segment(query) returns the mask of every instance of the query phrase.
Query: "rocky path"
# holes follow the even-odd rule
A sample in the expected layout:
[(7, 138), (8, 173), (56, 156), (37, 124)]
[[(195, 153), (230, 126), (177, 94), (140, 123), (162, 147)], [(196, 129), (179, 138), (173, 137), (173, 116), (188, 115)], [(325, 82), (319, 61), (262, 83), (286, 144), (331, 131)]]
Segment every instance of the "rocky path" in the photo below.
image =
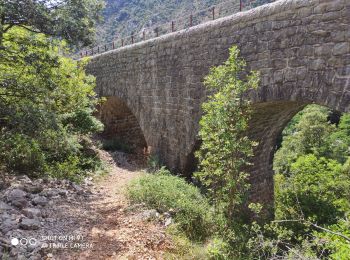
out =
[[(89, 220), (85, 222), (84, 229), (87, 231), (86, 236), (86, 240), (92, 244), (92, 248), (72, 255), (68, 252), (66, 259), (162, 259), (164, 250), (170, 245), (165, 233), (163, 225), (148, 221), (146, 219), (151, 218), (152, 211), (142, 210), (142, 207), (130, 207), (124, 195), (124, 189), (130, 181), (141, 174), (135, 158), (128, 159), (122, 155), (117, 153), (114, 157), (104, 152), (101, 156), (108, 162), (111, 167), (110, 174), (98, 183), (96, 187), (97, 191), (101, 193), (101, 200), (93, 201), (88, 206), (94, 210), (89, 211)], [(116, 162), (121, 166), (116, 166)]]
[[(81, 185), (76, 185), (66, 181), (50, 181), (40, 180), (33, 181), (25, 177), (18, 178), (12, 181), (10, 186), (0, 192), (0, 259), (48, 259), (164, 259), (164, 254), (172, 245), (165, 233), (164, 225), (155, 211), (143, 209), (142, 205), (130, 206), (125, 198), (124, 189), (130, 181), (141, 174), (140, 163), (137, 158), (120, 153), (111, 154), (101, 151), (101, 156), (108, 164), (110, 169), (108, 175), (101, 177), (98, 181), (87, 180)], [(158, 221), (147, 221), (155, 217)]]

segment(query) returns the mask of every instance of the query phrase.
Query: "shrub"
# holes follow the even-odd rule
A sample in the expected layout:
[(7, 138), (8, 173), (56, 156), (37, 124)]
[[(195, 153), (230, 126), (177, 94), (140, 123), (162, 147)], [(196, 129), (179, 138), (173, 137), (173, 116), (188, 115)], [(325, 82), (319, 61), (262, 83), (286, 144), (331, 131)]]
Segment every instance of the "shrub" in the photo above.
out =
[(203, 240), (209, 235), (211, 227), (210, 213), (211, 209), (205, 197), (203, 197), (198, 189), (192, 185), (185, 182), (185, 180), (179, 177), (170, 175), (169, 171), (165, 170), (165, 168), (162, 168), (154, 174), (147, 174), (137, 179), (130, 184), (127, 190), (128, 197), (132, 203), (145, 203), (149, 208), (153, 208), (161, 212), (165, 212), (171, 209), (175, 212), (175, 221), (178, 225), (179, 229), (185, 233), (190, 239), (199, 240)]
[(315, 232), (315, 235), (318, 239), (318, 241), (322, 241), (321, 246), (319, 246), (319, 251), (327, 249), (329, 253), (329, 259), (335, 259), (333, 260), (342, 259), (347, 259), (350, 255), (350, 241), (344, 238), (345, 237), (350, 238), (350, 211), (344, 218), (338, 221), (338, 223), (327, 228), (332, 231), (343, 235), (344, 237), (328, 232), (324, 231), (320, 232), (321, 231)]
[(38, 142), (34, 139), (22, 134), (2, 134), (0, 138), (0, 162), (7, 166), (10, 171), (21, 173), (30, 173), (31, 176), (35, 176), (39, 174), (43, 170), (45, 163), (45, 155)]
[(60, 162), (56, 162), (51, 165), (47, 167), (47, 174), (50, 176), (55, 178), (70, 179), (74, 181), (80, 181), (81, 175), (82, 175), (82, 171), (79, 167), (79, 163), (80, 161), (79, 157), (75, 156), (69, 156), (66, 161)]
[[(198, 171), (195, 175), (205, 188), (217, 212), (224, 211), (227, 217), (227, 221), (230, 226), (235, 222), (240, 221), (249, 188), (247, 168), (249, 164), (249, 158), (253, 156), (253, 147), (257, 144), (251, 141), (247, 135), (247, 131), (252, 111), (250, 101), (243, 94), (258, 87), (259, 78), (258, 73), (246, 71), (246, 63), (239, 55), (239, 49), (234, 45), (230, 50), (229, 58), (222, 65), (212, 68), (209, 74), (205, 77), (204, 84), (208, 90), (215, 93), (208, 97), (208, 100), (202, 104), (203, 115), (200, 121), (200, 127), (199, 136), (202, 142), (200, 148), (196, 154), (199, 162)], [(241, 76), (246, 73), (246, 77)]]
[(180, 259), (185, 260), (201, 260), (209, 258), (206, 251), (205, 245), (191, 241), (181, 230), (180, 231), (176, 224), (168, 227), (167, 231), (167, 235), (171, 237), (172, 244), (174, 245), (165, 255), (165, 259), (172, 260), (176, 260)]
[(98, 98), (94, 92), (95, 82), (94, 77), (86, 75), (84, 67), (88, 60), (75, 61), (67, 57), (68, 51), (64, 43), (41, 34), (34, 34), (27, 30), (19, 28), (11, 28), (3, 36), (3, 48), (0, 48), (0, 54), (3, 58), (0, 63), (0, 163), (6, 171), (13, 173), (24, 173), (33, 177), (47, 175), (75, 180), (80, 178), (96, 168), (96, 162), (97, 157), (87, 153), (83, 140), (89, 138), (91, 134), (102, 130), (103, 124), (93, 117), (93, 109), (98, 102)]
[(150, 155), (147, 160), (147, 170), (152, 173), (153, 173), (161, 169), (162, 165), (161, 167), (161, 162), (158, 156), (156, 155)]
[[(321, 225), (326, 225), (335, 224), (344, 214), (350, 207), (346, 194), (350, 188), (350, 181), (343, 173), (341, 165), (335, 161), (323, 158), (317, 159), (315, 155), (300, 156), (297, 161), (291, 166), (291, 175), (287, 177), (280, 174), (276, 174), (275, 182), (276, 186), (275, 190), (276, 216), (277, 219), (305, 219)], [(299, 227), (294, 223), (288, 223), (291, 229), (296, 231)], [(300, 227), (305, 232), (305, 226)]]
[(107, 139), (103, 140), (102, 145), (103, 149), (107, 151), (121, 151), (127, 153), (131, 153), (132, 151), (131, 147), (127, 144), (118, 138), (110, 138), (112, 139)]
[(229, 246), (225, 241), (220, 238), (214, 238), (210, 243), (207, 249), (207, 254), (209, 259), (218, 260), (222, 260), (229, 259), (229, 250), (230, 250)]

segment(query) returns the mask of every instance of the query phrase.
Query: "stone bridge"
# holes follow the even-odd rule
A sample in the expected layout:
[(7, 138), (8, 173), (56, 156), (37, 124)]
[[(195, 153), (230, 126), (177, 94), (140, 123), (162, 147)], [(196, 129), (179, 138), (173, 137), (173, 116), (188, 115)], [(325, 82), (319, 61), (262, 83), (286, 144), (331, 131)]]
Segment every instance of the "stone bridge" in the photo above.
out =
[(261, 71), (260, 89), (250, 94), (254, 107), (254, 114), (250, 128), (250, 136), (259, 142), (251, 170), (252, 193), (254, 199), (260, 201), (271, 201), (273, 197), (273, 176), (272, 163), (278, 137), (285, 126), (292, 117), (307, 104), (316, 103), (341, 112), (350, 112), (350, 0), (281, 0), (276, 2), (200, 25), (191, 28), (94, 56), (88, 66), (88, 72), (97, 77), (97, 94), (110, 98), (100, 111), (100, 116), (106, 124), (106, 134), (118, 136), (136, 145), (148, 147), (151, 152), (157, 154), (168, 167), (176, 172), (187, 174), (196, 167), (193, 153), (198, 147), (199, 143), (197, 139), (201, 114), (201, 103), (207, 98), (207, 93), (202, 83), (210, 68), (227, 60), (229, 47), (235, 44), (239, 46), (242, 57), (248, 62), (248, 69)]

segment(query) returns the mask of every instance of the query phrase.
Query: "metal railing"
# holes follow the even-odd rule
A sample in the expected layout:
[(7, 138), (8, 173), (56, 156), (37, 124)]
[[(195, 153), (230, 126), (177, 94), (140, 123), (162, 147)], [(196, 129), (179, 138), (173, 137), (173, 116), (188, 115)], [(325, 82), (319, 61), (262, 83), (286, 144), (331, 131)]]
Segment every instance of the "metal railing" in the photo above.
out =
[[(169, 23), (158, 26), (143, 29), (139, 32), (123, 38), (114, 40), (114, 41), (101, 45), (95, 46), (91, 48), (83, 50), (79, 52), (80, 58), (90, 56), (116, 49), (139, 42), (155, 38), (170, 33), (189, 28), (206, 22), (227, 16), (232, 14), (251, 9), (260, 5), (261, 0), (235, 0), (233, 1), (228, 1), (196, 12), (191, 14), (187, 17), (174, 20)], [(277, 0), (268, 0), (268, 3), (276, 1)]]

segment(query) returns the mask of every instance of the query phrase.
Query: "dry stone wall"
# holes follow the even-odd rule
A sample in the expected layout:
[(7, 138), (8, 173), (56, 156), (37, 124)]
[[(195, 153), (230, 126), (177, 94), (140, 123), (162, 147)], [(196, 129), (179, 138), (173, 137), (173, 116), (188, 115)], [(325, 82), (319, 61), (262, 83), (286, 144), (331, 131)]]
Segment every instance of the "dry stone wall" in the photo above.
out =
[(248, 69), (261, 71), (261, 81), (259, 90), (248, 94), (254, 103), (255, 112), (250, 129), (251, 136), (259, 142), (251, 172), (254, 198), (263, 201), (271, 200), (273, 195), (272, 160), (277, 137), (291, 117), (306, 104), (314, 102), (342, 112), (350, 112), (350, 0), (281, 0), (276, 2), (174, 33), (95, 56), (88, 67), (88, 71), (97, 77), (97, 92), (102, 96), (116, 96), (124, 101), (138, 120), (148, 146), (159, 155), (166, 165), (177, 172), (189, 168), (188, 161), (195, 146), (201, 112), (201, 104), (206, 98), (208, 94), (203, 86), (203, 77), (208, 74), (210, 67), (220, 64), (228, 58), (228, 48), (234, 44), (239, 46), (242, 56), (248, 63)]

